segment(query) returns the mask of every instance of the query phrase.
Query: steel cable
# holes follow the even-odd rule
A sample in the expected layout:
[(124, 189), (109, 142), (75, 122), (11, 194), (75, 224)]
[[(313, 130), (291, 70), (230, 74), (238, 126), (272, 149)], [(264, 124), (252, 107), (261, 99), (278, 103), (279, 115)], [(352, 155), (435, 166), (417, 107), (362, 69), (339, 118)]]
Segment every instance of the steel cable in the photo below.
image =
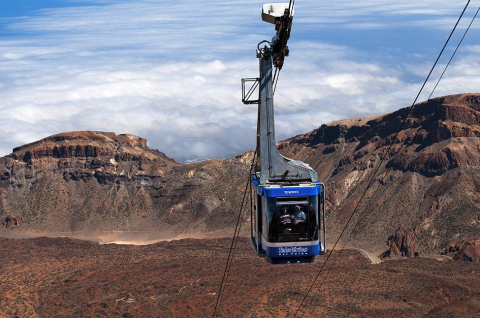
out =
[(222, 280), (219, 291), (215, 306), (213, 318), (217, 317), (219, 312), (222, 300), (222, 293), (224, 291), (228, 277), (229, 270), (230, 270), (233, 253), (236, 247), (236, 238), (238, 237), (241, 227), (241, 222), (240, 222), (242, 218), (244, 205), (247, 192), (250, 182), (250, 176), (252, 172), (254, 165), (256, 157), (256, 151), (255, 149), (250, 168), (250, 172), (248, 178), (239, 212), (235, 229), (232, 240), (223, 275)]
[(468, 27), (464, 33), (460, 41), (450, 59), (446, 66), (437, 82), (428, 99), (430, 100), (430, 99), (437, 87), (439, 83), (443, 77), (448, 67), (453, 59), (463, 40), (468, 32), (478, 13), (480, 9), (480, 7), (479, 7), (476, 12), (470, 23)]
[[(352, 219), (354, 214), (356, 213), (360, 204), (363, 200), (367, 192), (374, 180), (378, 171), (384, 162), (400, 132), (408, 119), (419, 97), (430, 77), (436, 65), (458, 25), (471, 0), (468, 1), (456, 23), (443, 47), (429, 73), (423, 84), (420, 89), (414, 101), (410, 107), (406, 115), (399, 128), (382, 158), (367, 186), (356, 205), (354, 211), (352, 212), (339, 236), (336, 241), (332, 249), (328, 255), (327, 258), (321, 267), (314, 280), (307, 291), (301, 302), (299, 306), (296, 310), (293, 317), (295, 318), (299, 312), (306, 300), (306, 299), (316, 283), (319, 277), (326, 265), (330, 258), (338, 243)], [(321, 281), (320, 285), (316, 288), (319, 289), (322, 287), (324, 281)], [(358, 221), (354, 225), (352, 232), (356, 228)], [(343, 250), (343, 248), (339, 251)]]

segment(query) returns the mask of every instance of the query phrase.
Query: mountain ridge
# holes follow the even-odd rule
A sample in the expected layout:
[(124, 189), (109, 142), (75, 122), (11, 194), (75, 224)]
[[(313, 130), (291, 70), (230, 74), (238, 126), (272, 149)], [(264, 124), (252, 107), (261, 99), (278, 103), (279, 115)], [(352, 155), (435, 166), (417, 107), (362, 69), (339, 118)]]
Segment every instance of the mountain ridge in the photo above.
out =
[[(385, 157), (366, 196), (353, 218), (349, 245), (365, 249), (378, 255), (405, 256), (438, 253), (448, 245), (470, 239), (480, 232), (480, 177), (480, 93), (445, 96), (416, 104), (401, 130), (402, 120), (409, 111), (408, 107), (383, 115), (338, 121), (278, 143), (278, 148), (283, 155), (304, 161), (313, 167), (327, 187), (327, 210), (329, 237), (338, 236), (381, 161)], [(92, 132), (72, 132), (55, 135), (14, 149), (13, 153), (0, 159), (0, 218), (10, 217), (9, 226), (14, 228), (11, 217), (21, 220), (17, 229), (35, 229), (40, 231), (123, 230), (175, 231), (204, 233), (215, 230), (228, 230), (235, 222), (253, 155), (251, 151), (230, 159), (219, 159), (184, 165), (147, 146), (144, 138), (123, 134)], [(408, 250), (402, 249), (402, 240), (410, 242)]]

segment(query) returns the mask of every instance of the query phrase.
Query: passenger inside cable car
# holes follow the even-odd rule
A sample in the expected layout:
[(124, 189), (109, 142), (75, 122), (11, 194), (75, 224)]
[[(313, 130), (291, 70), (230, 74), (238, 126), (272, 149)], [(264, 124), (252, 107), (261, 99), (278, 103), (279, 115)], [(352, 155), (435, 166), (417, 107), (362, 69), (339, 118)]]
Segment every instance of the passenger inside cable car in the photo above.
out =
[(283, 223), (281, 224), (286, 225), (292, 223), (292, 216), (288, 213), (288, 209), (286, 208), (282, 208), (282, 215), (280, 217), (280, 223)]
[[(269, 203), (266, 214), (268, 227), (268, 238), (269, 242), (293, 242), (318, 240), (318, 223), (317, 214), (315, 213), (317, 204), (317, 196), (312, 196), (310, 197), (306, 197), (301, 202), (297, 201), (281, 201), (281, 199), (277, 200), (276, 204)], [(268, 198), (272, 200), (276, 198)], [(306, 210), (310, 213), (305, 213)]]
[(304, 212), (301, 209), (299, 205), (296, 205), (295, 207), (295, 211), (293, 217), (295, 225), (296, 224), (300, 223), (304, 223), (306, 221), (306, 217)]

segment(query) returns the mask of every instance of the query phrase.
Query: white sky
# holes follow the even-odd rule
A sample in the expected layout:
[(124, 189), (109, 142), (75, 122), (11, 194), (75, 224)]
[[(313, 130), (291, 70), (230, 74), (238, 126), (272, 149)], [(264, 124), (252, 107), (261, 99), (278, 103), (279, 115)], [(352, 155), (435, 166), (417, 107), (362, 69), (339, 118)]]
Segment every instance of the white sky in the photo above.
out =
[[(68, 1), (68, 7), (57, 4), (50, 8), (36, 8), (18, 16), (0, 18), (0, 155), (8, 155), (14, 147), (65, 131), (93, 130), (135, 134), (147, 138), (149, 146), (177, 159), (227, 157), (255, 148), (256, 105), (242, 105), (240, 78), (258, 76), (258, 62), (254, 55), (257, 43), (274, 35), (273, 25), (262, 22), (260, 16), (263, 1), (171, 1), (149, 0), (126, 1), (90, 0), (77, 7), (76, 2)], [(329, 1), (297, 0), (290, 47), (290, 56), (286, 60), (276, 92), (276, 133), (279, 140), (312, 130), (323, 124), (340, 119), (388, 112), (410, 105), (467, 1)], [(480, 91), (480, 21), (478, 16), (434, 96)], [(434, 84), (480, 4), (480, 0), (474, 0), (471, 4), (420, 101), (427, 98)]]

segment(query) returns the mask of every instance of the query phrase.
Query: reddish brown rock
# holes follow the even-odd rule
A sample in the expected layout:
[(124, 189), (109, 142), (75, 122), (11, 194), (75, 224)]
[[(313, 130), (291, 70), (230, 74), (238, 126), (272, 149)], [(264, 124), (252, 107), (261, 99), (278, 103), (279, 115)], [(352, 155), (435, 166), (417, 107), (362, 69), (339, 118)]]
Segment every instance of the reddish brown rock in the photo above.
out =
[(480, 262), (480, 238), (469, 240), (462, 243), (455, 243), (451, 244), (445, 248), (441, 250), (441, 255), (453, 254), (452, 259), (457, 260), (472, 262), (476, 262), (476, 263)]
[(455, 260), (460, 260), (472, 262), (476, 262), (476, 263), (480, 262), (480, 246), (478, 245), (466, 245), (457, 253), (453, 256), (454, 261)]
[(239, 159), (214, 160), (183, 166), (159, 151), (148, 148), (146, 139), (128, 134), (118, 135), (111, 133), (80, 131), (55, 135), (30, 144), (15, 148), (13, 153), (0, 159), (0, 213), (0, 217), (12, 214), (22, 217), (22, 229), (45, 232), (107, 230), (202, 232), (230, 227), (234, 220), (241, 198), (238, 194), (248, 172), (246, 164)]
[[(385, 249), (385, 239), (389, 237), (390, 255), (409, 255), (416, 253), (436, 253), (449, 242), (480, 234), (480, 103), (480, 94), (461, 94), (433, 99), (416, 105), (400, 130), (401, 125), (408, 112), (408, 107), (383, 115), (339, 121), (279, 143), (280, 152), (287, 157), (307, 162), (318, 172), (319, 180), (326, 185), (327, 225), (329, 238), (339, 235), (352, 214), (356, 230), (347, 238), (356, 247), (378, 252)], [(160, 152), (149, 148), (145, 139), (136, 136), (97, 132), (71, 132), (48, 137), (36, 142), (16, 148), (12, 154), (0, 159), (0, 216), (14, 215), (23, 217), (22, 229), (67, 231), (71, 229), (122, 230), (173, 230), (187, 232), (193, 229), (203, 232), (234, 226), (248, 174), (253, 151), (232, 159), (207, 161), (190, 165), (180, 165)], [(394, 233), (399, 229), (418, 229), (415, 247), (408, 234), (405, 242)], [(245, 229), (250, 224), (245, 218)]]
[(382, 258), (403, 257), (413, 257), (419, 255), (415, 251), (417, 244), (417, 231), (410, 229), (408, 230), (399, 230), (393, 235), (388, 238), (388, 241), (389, 249), (381, 255)]
[(5, 228), (10, 229), (20, 226), (21, 221), (21, 217), (14, 216), (12, 215), (8, 215), (4, 217), (3, 216), (2, 224)]
[[(231, 246), (231, 238), (215, 239), (191, 239), (138, 246), (110, 244), (100, 245), (96, 243), (62, 238), (9, 239), (0, 238), (0, 296), (0, 317), (56, 317), (61, 318), (116, 317), (213, 317), (218, 303), (217, 317), (292, 317), (297, 307), (301, 317), (436, 318), (459, 317), (480, 317), (480, 268), (476, 264), (465, 262), (440, 262), (429, 258), (406, 259), (401, 262), (387, 262), (372, 264), (358, 251), (345, 249), (333, 251), (324, 271), (317, 282), (318, 290), (310, 288), (325, 259), (320, 257), (311, 264), (272, 265), (257, 257), (253, 251), (250, 240), (242, 237), (237, 241), (228, 276), (225, 280), (221, 301), (217, 303), (220, 286), (223, 282), (223, 270)], [(310, 301), (303, 302), (305, 295), (309, 295)]]
[(463, 246), (459, 243), (455, 243), (448, 245), (448, 246), (441, 250), (440, 254), (443, 255), (447, 255), (452, 253), (456, 253), (459, 252), (462, 247)]
[[(318, 172), (319, 178), (326, 186), (327, 205), (329, 214), (327, 227), (331, 237), (339, 234), (352, 213), (358, 224), (354, 233), (350, 234), (349, 240), (359, 248), (370, 248), (377, 251), (384, 247), (385, 239), (400, 229), (418, 229), (416, 252), (423, 253), (436, 253), (444, 244), (460, 237), (474, 236), (480, 232), (480, 180), (480, 101), (480, 93), (474, 93), (440, 97), (417, 104), (411, 112), (406, 108), (387, 114), (365, 118), (348, 119), (322, 126), (312, 132), (280, 142), (281, 153), (287, 157), (301, 160), (309, 164)], [(392, 248), (392, 254), (403, 254), (395, 244)], [(402, 126), (408, 112), (408, 118)]]

